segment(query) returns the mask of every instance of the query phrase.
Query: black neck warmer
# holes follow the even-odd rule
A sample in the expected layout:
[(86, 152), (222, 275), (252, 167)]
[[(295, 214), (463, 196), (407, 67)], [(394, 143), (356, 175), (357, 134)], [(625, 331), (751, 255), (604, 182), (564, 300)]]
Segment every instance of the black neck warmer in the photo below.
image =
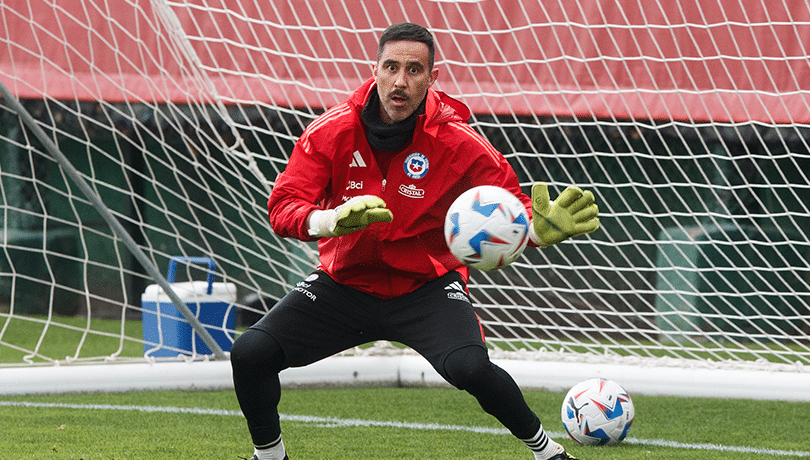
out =
[(362, 120), (366, 127), (366, 138), (372, 148), (385, 152), (394, 152), (400, 150), (412, 140), (413, 135), (416, 125), (417, 117), (425, 111), (425, 99), (420, 105), (409, 117), (399, 122), (392, 124), (388, 124), (382, 121), (380, 117), (380, 100), (376, 88), (370, 96), (368, 101), (363, 109), (361, 114)]

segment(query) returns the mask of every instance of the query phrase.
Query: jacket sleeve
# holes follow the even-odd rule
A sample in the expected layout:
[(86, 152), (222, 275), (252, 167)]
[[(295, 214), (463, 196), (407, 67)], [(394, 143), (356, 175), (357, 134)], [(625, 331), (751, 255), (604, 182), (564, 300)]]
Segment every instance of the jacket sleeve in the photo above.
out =
[(268, 214), (271, 226), (276, 234), (283, 237), (290, 237), (305, 241), (311, 241), (316, 240), (308, 235), (308, 225), (307, 218), (311, 211), (322, 208), (321, 204), (328, 194), (331, 175), (331, 158), (318, 152), (306, 131), (295, 145), (286, 169), (277, 176), (274, 186), (268, 201)]

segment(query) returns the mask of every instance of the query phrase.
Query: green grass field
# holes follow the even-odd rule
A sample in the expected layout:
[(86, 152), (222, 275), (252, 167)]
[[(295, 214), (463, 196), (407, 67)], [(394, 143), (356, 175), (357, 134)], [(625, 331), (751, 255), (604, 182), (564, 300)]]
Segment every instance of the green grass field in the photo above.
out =
[[(209, 392), (138, 392), (122, 394), (83, 394), (40, 396), (0, 397), (0, 460), (35, 459), (182, 460), (235, 459), (252, 455), (249, 437), (232, 391)], [(434, 460), (530, 460), (529, 451), (479, 408), (473, 398), (463, 392), (450, 389), (354, 388), (336, 389), (284, 390), (281, 408), (285, 441), (293, 460), (429, 459)], [(530, 391), (525, 395), (551, 434), (582, 460), (688, 459), (718, 460), (810, 458), (810, 403), (633, 396), (637, 417), (628, 439), (618, 447), (581, 447), (564, 435), (559, 412), (564, 394)], [(46, 330), (42, 318), (13, 318), (7, 326), (3, 342), (30, 350), (37, 346), (41, 333), (47, 334), (39, 353), (57, 358), (72, 355), (81, 342), (79, 357), (108, 355), (120, 350), (120, 356), (141, 356), (143, 345), (133, 340), (121, 341), (113, 336), (122, 329), (120, 321), (94, 320), (91, 329), (103, 332), (85, 336), (86, 322), (76, 318), (62, 318)], [(26, 353), (10, 346), (0, 346), (0, 363), (20, 363)], [(139, 337), (140, 322), (130, 320), (124, 324), (127, 337)]]
[[(216, 392), (139, 392), (123, 394), (90, 394), (8, 397), (0, 398), (0, 419), (4, 428), (0, 434), (0, 459), (22, 459), (197, 460), (220, 459), (235, 460), (252, 455), (249, 437), (232, 391)], [(361, 460), (406, 459), (459, 460), (529, 460), (531, 456), (523, 444), (504, 432), (496, 421), (479, 409), (475, 401), (464, 392), (448, 389), (356, 388), (338, 389), (284, 390), (281, 407), (285, 442), (292, 460)], [(546, 429), (582, 460), (690, 459), (717, 460), (809, 458), (810, 454), (810, 403), (635, 396), (636, 418), (628, 440), (616, 447), (579, 447), (563, 435), (559, 412), (563, 394), (531, 391), (525, 395), (544, 423)]]

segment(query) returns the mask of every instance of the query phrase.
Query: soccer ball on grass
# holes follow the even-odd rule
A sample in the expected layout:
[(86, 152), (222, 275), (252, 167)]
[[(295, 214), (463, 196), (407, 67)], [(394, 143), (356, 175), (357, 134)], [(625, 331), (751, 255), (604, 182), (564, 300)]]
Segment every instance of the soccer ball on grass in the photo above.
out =
[(627, 435), (632, 425), (634, 418), (634, 405), (628, 393), (616, 382), (601, 378), (593, 378), (579, 383), (572, 387), (567, 394), (562, 405), (561, 416), (563, 424), (570, 437), (581, 445), (615, 445), (621, 442)]
[(458, 260), (468, 266), (484, 271), (499, 269), (515, 261), (521, 254), (528, 243), (530, 220), (524, 204), (510, 192), (500, 187), (485, 185), (472, 188), (461, 194), (450, 207), (446, 215), (444, 233), (448, 247)]

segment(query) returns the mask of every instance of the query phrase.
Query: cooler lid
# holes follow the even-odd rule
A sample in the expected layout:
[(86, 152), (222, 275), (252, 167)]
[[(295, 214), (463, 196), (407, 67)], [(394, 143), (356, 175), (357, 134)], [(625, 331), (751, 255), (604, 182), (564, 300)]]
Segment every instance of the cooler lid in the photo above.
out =
[[(171, 283), (172, 289), (184, 303), (220, 302), (233, 303), (237, 300), (236, 287), (234, 283), (212, 283), (212, 293), (207, 295), (208, 285), (207, 281), (189, 281), (183, 282)], [(153, 284), (147, 286), (141, 297), (141, 301), (160, 302), (171, 302), (159, 284)]]

